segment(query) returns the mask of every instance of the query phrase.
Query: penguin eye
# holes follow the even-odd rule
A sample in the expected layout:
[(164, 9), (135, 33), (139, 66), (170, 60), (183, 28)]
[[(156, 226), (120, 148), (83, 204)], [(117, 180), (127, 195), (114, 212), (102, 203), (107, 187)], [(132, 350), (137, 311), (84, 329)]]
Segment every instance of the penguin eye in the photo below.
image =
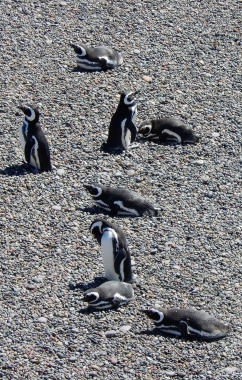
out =
[(149, 127), (145, 127), (142, 131), (143, 134), (148, 135), (150, 132), (150, 128)]

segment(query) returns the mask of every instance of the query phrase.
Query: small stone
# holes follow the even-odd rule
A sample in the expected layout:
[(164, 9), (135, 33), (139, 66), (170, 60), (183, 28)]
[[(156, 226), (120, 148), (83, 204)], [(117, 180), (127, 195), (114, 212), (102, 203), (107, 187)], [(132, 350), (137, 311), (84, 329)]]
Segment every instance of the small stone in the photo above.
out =
[(205, 175), (201, 177), (201, 179), (204, 184), (208, 184), (210, 181), (210, 177), (206, 175)]
[(31, 290), (35, 289), (35, 286), (30, 284), (27, 284), (26, 287), (26, 289)]
[(217, 132), (213, 132), (212, 135), (212, 137), (219, 137), (221, 135)]
[(117, 358), (113, 357), (110, 359), (110, 362), (114, 365), (116, 365), (118, 361)]
[(115, 337), (119, 335), (119, 332), (118, 331), (110, 330), (105, 332), (105, 336), (108, 338)]
[(167, 371), (169, 372), (165, 372), (166, 375), (170, 377), (172, 377), (176, 376), (176, 373), (171, 371)]
[(47, 318), (43, 317), (41, 317), (37, 319), (37, 322), (42, 323), (46, 323), (47, 322)]
[(137, 54), (141, 53), (140, 52), (140, 50), (136, 49), (134, 49), (133, 52)]
[(124, 175), (119, 171), (117, 171), (114, 175), (117, 177), (121, 177)]
[(74, 333), (79, 333), (79, 329), (77, 328), (72, 328), (71, 332), (72, 331)]
[(177, 372), (176, 376), (177, 375), (179, 377), (184, 377), (187, 375), (183, 372)]
[(65, 174), (65, 170), (63, 169), (57, 169), (57, 175), (61, 176)]
[(225, 372), (228, 374), (232, 374), (239, 368), (235, 367), (227, 367), (224, 369), (224, 373)]
[(136, 264), (134, 260), (131, 260), (131, 266), (135, 266), (135, 264)]
[(53, 208), (52, 209), (60, 211), (61, 210), (61, 206), (59, 205), (55, 205), (51, 207)]
[(150, 249), (150, 254), (153, 255), (157, 253), (159, 251), (156, 249), (152, 249), (151, 251)]
[(75, 362), (77, 359), (77, 357), (73, 356), (71, 357), (69, 357), (68, 360), (70, 362)]
[(127, 175), (132, 176), (136, 173), (135, 172), (134, 170), (127, 170)]
[(58, 4), (61, 6), (66, 6), (67, 4), (67, 2), (63, 1), (62, 1)]
[(97, 372), (93, 371), (92, 371), (88, 373), (90, 374), (89, 375), (93, 377), (97, 376)]
[(52, 44), (52, 40), (48, 39), (46, 39), (46, 43), (49, 45)]
[(201, 160), (197, 160), (193, 162), (199, 165), (203, 165), (204, 164), (204, 160), (200, 159)]
[(121, 332), (127, 332), (131, 329), (131, 325), (123, 325), (125, 326), (121, 326), (119, 330)]
[(152, 83), (152, 77), (145, 75), (144, 74), (142, 78), (146, 81), (150, 83), (151, 81)]

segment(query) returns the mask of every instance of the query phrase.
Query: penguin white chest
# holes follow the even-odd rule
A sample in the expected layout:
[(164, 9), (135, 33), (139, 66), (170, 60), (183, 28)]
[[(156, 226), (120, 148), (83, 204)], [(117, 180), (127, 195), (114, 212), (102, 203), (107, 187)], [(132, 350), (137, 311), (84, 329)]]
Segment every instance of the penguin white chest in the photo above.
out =
[(119, 276), (115, 271), (114, 266), (115, 252), (115, 248), (114, 239), (117, 245), (116, 246), (118, 249), (118, 240), (117, 235), (114, 230), (107, 229), (103, 234), (101, 241), (101, 247), (103, 263), (105, 271), (105, 275), (108, 280), (114, 280), (119, 281)]
[(127, 118), (126, 118), (122, 121), (121, 125), (122, 135), (122, 144), (124, 149), (127, 149), (130, 143), (131, 139), (131, 134), (130, 130), (126, 128), (126, 124)]
[(19, 136), (22, 149), (25, 150), (26, 140), (27, 140), (28, 128), (28, 123), (26, 123), (25, 120), (23, 126), (19, 127)]

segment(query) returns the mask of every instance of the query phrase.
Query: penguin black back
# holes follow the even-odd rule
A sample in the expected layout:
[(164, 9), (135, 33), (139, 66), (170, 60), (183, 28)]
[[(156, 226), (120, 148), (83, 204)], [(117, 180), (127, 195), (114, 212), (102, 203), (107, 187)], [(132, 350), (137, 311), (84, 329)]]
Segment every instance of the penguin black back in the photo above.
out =
[(19, 129), (19, 133), (21, 145), (24, 152), (26, 161), (31, 165), (36, 168), (42, 171), (51, 171), (51, 166), (49, 146), (46, 138), (43, 132), (39, 123), (39, 118), (40, 114), (38, 108), (34, 106), (24, 105), (18, 107), (24, 112), (25, 116), (24, 124)]
[(128, 149), (129, 145), (134, 142), (136, 137), (137, 131), (134, 123), (136, 118), (137, 112), (137, 105), (134, 99), (135, 92), (130, 91), (126, 91), (121, 93), (120, 100), (116, 111), (112, 117), (109, 128), (109, 132), (108, 136), (107, 143), (102, 146), (108, 150), (124, 150)]

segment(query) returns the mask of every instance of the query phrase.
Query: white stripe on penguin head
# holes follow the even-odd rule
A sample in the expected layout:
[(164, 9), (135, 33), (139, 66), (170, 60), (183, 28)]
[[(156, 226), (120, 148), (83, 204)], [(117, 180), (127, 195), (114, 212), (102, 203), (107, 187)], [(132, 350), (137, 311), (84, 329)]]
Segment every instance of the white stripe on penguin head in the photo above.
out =
[(98, 227), (101, 234), (103, 233), (101, 228), (103, 223), (101, 221), (97, 221), (99, 222), (96, 222), (92, 225), (91, 230), (91, 234), (93, 230), (93, 229), (97, 227)]
[(124, 100), (124, 104), (129, 105), (131, 105), (134, 101), (135, 100), (128, 101), (128, 97), (133, 94), (135, 94), (133, 92), (129, 92), (125, 97)]
[(31, 113), (31, 115), (29, 116), (26, 115), (26, 119), (30, 121), (34, 121), (34, 120), (36, 116), (35, 111), (30, 107), (28, 107), (28, 108)]

